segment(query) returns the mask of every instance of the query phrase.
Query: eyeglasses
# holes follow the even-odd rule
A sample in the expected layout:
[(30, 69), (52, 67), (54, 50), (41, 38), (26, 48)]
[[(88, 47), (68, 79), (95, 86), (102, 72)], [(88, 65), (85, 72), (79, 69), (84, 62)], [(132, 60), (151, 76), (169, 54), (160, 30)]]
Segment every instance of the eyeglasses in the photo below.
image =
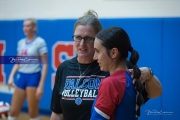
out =
[(87, 36), (83, 37), (76, 35), (75, 35), (71, 37), (75, 40), (73, 41), (80, 42), (81, 42), (82, 38), (85, 42), (86, 43), (91, 43), (96, 39), (93, 37), (89, 37)]

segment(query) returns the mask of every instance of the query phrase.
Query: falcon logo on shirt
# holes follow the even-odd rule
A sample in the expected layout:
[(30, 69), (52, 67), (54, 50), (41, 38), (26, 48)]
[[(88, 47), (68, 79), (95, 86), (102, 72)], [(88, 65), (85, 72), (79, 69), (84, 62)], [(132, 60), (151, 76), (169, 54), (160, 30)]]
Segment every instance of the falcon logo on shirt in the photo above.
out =
[(78, 97), (78, 98), (75, 99), (75, 103), (78, 105), (80, 105), (82, 103), (82, 99)]
[(96, 97), (99, 86), (101, 82), (104, 78), (106, 76), (94, 76), (96, 77), (88, 76), (83, 76), (80, 80), (79, 76), (69, 76), (66, 78), (66, 82), (64, 87), (64, 91), (62, 93), (62, 99), (67, 100), (74, 100), (77, 105), (80, 105), (83, 101), (84, 100), (94, 100), (95, 96)]

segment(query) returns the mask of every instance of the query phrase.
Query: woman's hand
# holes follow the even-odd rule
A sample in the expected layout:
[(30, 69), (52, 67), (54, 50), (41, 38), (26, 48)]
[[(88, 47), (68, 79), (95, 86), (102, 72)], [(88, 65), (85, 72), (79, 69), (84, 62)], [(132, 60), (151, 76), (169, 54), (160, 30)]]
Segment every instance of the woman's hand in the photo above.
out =
[[(141, 72), (141, 74), (140, 78), (141, 82), (145, 82), (147, 80), (151, 80), (153, 76), (151, 73), (150, 69), (147, 67), (142, 67), (140, 68), (139, 68)], [(133, 69), (130, 69), (128, 70), (132, 73), (131, 77), (133, 78)], [(135, 79), (133, 79), (133, 84), (135, 81)]]
[(47, 72), (48, 68), (47, 59), (47, 53), (46, 53), (42, 55), (41, 56), (41, 60), (43, 60), (42, 69), (41, 77), (40, 80), (39, 85), (36, 92), (36, 96), (39, 100), (42, 96), (44, 91), (44, 85)]
[(145, 82), (147, 80), (151, 80), (153, 76), (153, 74), (151, 72), (150, 68), (145, 67), (141, 67), (140, 70), (141, 70), (141, 74), (140, 78), (141, 82)]
[(14, 76), (11, 76), (10, 74), (8, 81), (8, 85), (11, 87), (15, 87), (14, 80)]
[(42, 96), (44, 91), (42, 86), (38, 86), (37, 88), (36, 95), (37, 99), (41, 99)]
[(15, 64), (12, 69), (11, 73), (8, 80), (8, 85), (11, 87), (16, 87), (14, 83), (14, 76), (17, 71), (19, 67), (19, 64)]
[(52, 112), (50, 119), (51, 120), (64, 120), (63, 115), (64, 114), (59, 114)]
[[(162, 86), (158, 78), (154, 75), (153, 74), (150, 68), (144, 67), (142, 67), (140, 68), (141, 72), (140, 80), (145, 83), (145, 88), (149, 98), (155, 98), (161, 95), (162, 93)], [(129, 69), (129, 70), (132, 74), (131, 77), (133, 78), (133, 69)], [(135, 84), (135, 79), (133, 79), (133, 84), (134, 82)]]

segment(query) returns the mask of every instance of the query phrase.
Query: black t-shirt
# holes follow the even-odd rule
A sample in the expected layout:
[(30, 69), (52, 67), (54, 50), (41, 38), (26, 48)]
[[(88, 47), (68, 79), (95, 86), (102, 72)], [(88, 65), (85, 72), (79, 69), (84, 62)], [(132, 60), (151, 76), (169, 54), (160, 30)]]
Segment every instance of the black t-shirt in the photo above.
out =
[[(109, 72), (102, 72), (99, 67), (99, 65), (96, 60), (92, 63), (88, 64), (80, 64), (78, 65), (77, 57), (75, 57), (70, 60), (68, 60), (62, 63), (58, 68), (56, 74), (56, 79), (53, 91), (52, 99), (51, 104), (51, 110), (56, 113), (62, 113), (64, 117), (65, 120), (89, 120), (91, 115), (91, 110), (94, 99), (96, 97), (98, 90), (99, 85), (102, 80), (103, 79), (107, 76), (109, 76)], [(85, 72), (83, 77), (79, 78), (80, 74), (82, 73)]]
[[(98, 89), (100, 82), (106, 77), (110, 75), (108, 74), (110, 73), (101, 71), (99, 67), (99, 65), (96, 60), (92, 63), (88, 64), (80, 64), (78, 65), (77, 57), (72, 58), (72, 59), (64, 61), (58, 68), (56, 74), (56, 78), (52, 96), (51, 105), (51, 110), (56, 113), (58, 114), (62, 113), (64, 117), (65, 120), (89, 120), (91, 115), (91, 110), (94, 99), (97, 95)], [(132, 64), (128, 61), (126, 63), (128, 68), (132, 70)], [(147, 94), (145, 90), (144, 91), (143, 97), (147, 98)], [(81, 74), (84, 73), (82, 78), (80, 75)]]

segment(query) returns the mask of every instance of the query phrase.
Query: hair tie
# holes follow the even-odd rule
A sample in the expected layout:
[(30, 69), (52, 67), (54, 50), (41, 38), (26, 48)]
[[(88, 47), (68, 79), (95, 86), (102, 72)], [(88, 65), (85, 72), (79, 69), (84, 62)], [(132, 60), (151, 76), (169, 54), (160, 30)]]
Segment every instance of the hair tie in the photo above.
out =
[(133, 51), (133, 47), (130, 47), (129, 50), (131, 53)]

